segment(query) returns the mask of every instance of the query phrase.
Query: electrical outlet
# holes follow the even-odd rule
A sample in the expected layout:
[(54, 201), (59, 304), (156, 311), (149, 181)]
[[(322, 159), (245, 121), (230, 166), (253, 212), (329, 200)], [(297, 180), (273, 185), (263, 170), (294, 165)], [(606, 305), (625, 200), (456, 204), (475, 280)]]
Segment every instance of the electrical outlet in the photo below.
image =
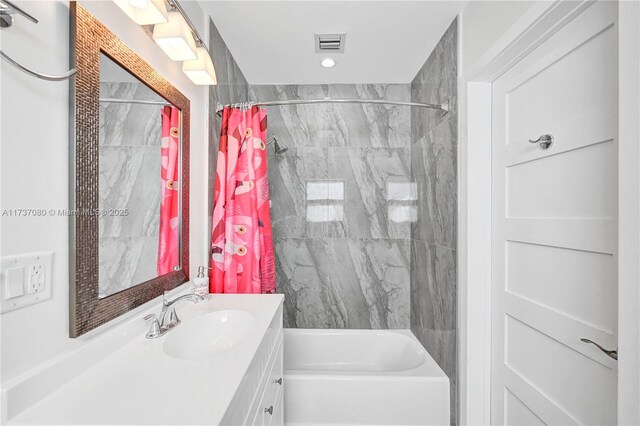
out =
[(35, 253), (2, 257), (0, 261), (1, 265), (0, 272), (0, 313), (4, 313), (45, 301), (51, 298), (52, 291), (51, 284), (53, 261), (53, 252), (40, 252)]
[(29, 266), (29, 282), (28, 293), (35, 293), (42, 292), (45, 288), (45, 269), (42, 264), (38, 263)]

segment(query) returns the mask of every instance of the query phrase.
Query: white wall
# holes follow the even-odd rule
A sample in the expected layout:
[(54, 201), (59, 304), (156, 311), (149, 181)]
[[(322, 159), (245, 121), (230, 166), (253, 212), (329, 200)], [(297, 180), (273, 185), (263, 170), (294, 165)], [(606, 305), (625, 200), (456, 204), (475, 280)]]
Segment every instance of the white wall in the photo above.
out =
[(619, 274), (619, 314), (618, 319), (619, 349), (619, 367), (618, 395), (619, 401), (618, 424), (636, 425), (640, 423), (640, 291), (638, 284), (640, 280), (640, 204), (640, 126), (638, 119), (640, 112), (640, 82), (638, 78), (640, 74), (640, 2), (620, 2), (619, 7), (619, 154)]
[(536, 1), (470, 1), (461, 14), (462, 27), (460, 35), (462, 56), (460, 68), (463, 74), (472, 65), (478, 62), (481, 58), (528, 9), (533, 5)]
[[(33, 208), (60, 209), (68, 207), (69, 103), (68, 82), (48, 82), (32, 78), (3, 62), (1, 66), (0, 147), (1, 210), (15, 208)], [(78, 339), (70, 339), (68, 329), (68, 217), (8, 217), (0, 217), (1, 256), (50, 250), (55, 252), (52, 279), (53, 295), (51, 300), (2, 315), (1, 379), (4, 384), (48, 360), (79, 348), (108, 328), (110, 323)], [(80, 3), (113, 31), (116, 35), (191, 100), (191, 139), (190, 268), (192, 272), (207, 262), (207, 160), (207, 121), (206, 88), (193, 85), (181, 71), (180, 64), (170, 61), (148, 36), (110, 1), (90, 1)], [(69, 10), (67, 1), (19, 1), (15, 2), (40, 20), (37, 26), (18, 16), (12, 29), (2, 29), (2, 49), (16, 59), (40, 71), (53, 74), (67, 70), (69, 58)], [(196, 4), (189, 4), (189, 12), (198, 15), (195, 20), (200, 28), (205, 19)]]

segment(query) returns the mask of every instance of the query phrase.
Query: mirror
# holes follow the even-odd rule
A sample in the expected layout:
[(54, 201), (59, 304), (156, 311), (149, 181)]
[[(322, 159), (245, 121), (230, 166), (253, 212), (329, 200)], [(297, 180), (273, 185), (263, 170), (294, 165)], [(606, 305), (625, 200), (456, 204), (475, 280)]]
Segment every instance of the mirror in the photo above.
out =
[(180, 213), (179, 208), (180, 191), (179, 182), (180, 111), (108, 57), (101, 52), (100, 57), (99, 164), (99, 298), (105, 297), (165, 274), (180, 267), (179, 244)]
[(187, 98), (76, 2), (71, 2), (71, 66), (78, 71), (70, 86), (71, 113), (70, 170), (70, 276), (70, 337), (77, 337), (127, 312), (189, 280), (189, 143), (190, 103)]

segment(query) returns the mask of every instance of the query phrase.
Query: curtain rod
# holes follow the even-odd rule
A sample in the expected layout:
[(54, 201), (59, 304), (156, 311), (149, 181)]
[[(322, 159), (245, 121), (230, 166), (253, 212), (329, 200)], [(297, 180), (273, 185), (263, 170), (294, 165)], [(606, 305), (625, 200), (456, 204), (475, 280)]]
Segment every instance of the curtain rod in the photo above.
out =
[(397, 101), (378, 99), (360, 99), (330, 98), (324, 99), (311, 99), (307, 100), (299, 99), (292, 100), (270, 101), (248, 102), (223, 105), (220, 103), (216, 103), (216, 113), (220, 116), (224, 107), (235, 107), (264, 106), (296, 105), (303, 104), (341, 103), (378, 104), (384, 104), (404, 106), (429, 108), (432, 109), (438, 109), (448, 113), (449, 109), (449, 105), (448, 101), (443, 104), (432, 104), (403, 101)]
[(108, 98), (100, 98), (99, 100), (100, 102), (109, 103), (131, 104), (152, 105), (167, 106), (171, 106), (171, 104), (165, 101), (141, 100), (130, 99)]

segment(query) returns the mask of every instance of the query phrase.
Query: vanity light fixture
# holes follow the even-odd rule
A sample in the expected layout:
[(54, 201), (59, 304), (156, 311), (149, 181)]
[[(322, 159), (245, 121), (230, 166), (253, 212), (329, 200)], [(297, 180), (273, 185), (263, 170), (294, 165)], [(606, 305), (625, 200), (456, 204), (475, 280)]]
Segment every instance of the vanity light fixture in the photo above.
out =
[(321, 61), (321, 66), (325, 68), (330, 68), (336, 65), (336, 61), (331, 58), (326, 58)]
[(211, 57), (208, 51), (205, 47), (197, 47), (197, 59), (183, 62), (182, 70), (191, 80), (195, 85), (217, 85), (217, 80), (215, 70)]
[(217, 79), (211, 56), (197, 30), (180, 4), (177, 0), (114, 0), (114, 2), (150, 36), (167, 55), (171, 59), (175, 61), (183, 61), (182, 70), (195, 85), (217, 85)]
[(164, 0), (114, 0), (114, 3), (121, 9), (135, 22), (139, 25), (154, 25), (168, 22), (168, 13)]
[(175, 61), (197, 60), (196, 45), (191, 29), (179, 11), (173, 11), (168, 13), (168, 22), (155, 25), (153, 31), (153, 39), (170, 58)]

